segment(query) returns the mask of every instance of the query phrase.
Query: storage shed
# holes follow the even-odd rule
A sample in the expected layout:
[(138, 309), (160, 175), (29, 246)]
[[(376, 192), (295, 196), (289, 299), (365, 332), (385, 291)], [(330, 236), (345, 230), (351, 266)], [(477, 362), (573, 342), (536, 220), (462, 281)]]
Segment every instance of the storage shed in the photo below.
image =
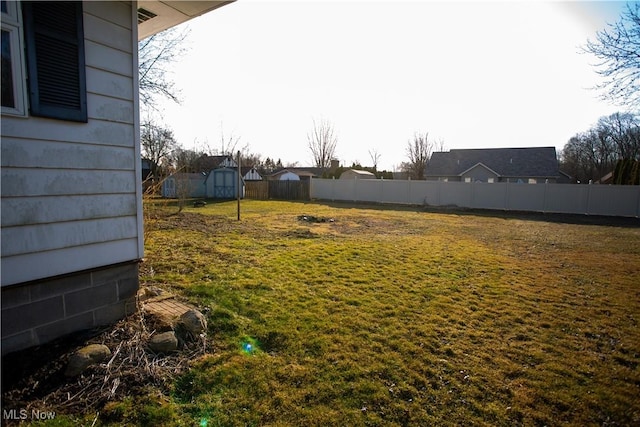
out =
[[(206, 195), (208, 198), (225, 199), (232, 199), (237, 198), (238, 192), (238, 173), (237, 169), (228, 168), (212, 169), (205, 181)], [(241, 179), (241, 197), (244, 197), (244, 180)]]
[(166, 178), (162, 184), (162, 196), (166, 198), (201, 198), (206, 196), (205, 183), (206, 175), (198, 173), (175, 173)]
[(376, 175), (369, 171), (361, 170), (350, 169), (345, 171), (341, 174), (339, 179), (376, 179)]

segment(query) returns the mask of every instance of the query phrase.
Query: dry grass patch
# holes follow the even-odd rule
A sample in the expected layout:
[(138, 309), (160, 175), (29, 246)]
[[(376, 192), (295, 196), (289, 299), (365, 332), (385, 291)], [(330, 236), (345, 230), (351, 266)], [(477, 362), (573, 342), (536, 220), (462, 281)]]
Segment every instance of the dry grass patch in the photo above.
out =
[[(211, 308), (211, 327), (218, 344), (217, 352), (196, 364), (176, 385), (173, 397), (185, 416), (214, 425), (550, 425), (628, 425), (640, 423), (640, 332), (640, 228), (548, 222), (524, 218), (417, 212), (413, 210), (298, 203), (244, 201), (242, 222), (234, 221), (234, 203), (218, 204), (155, 221), (147, 243), (146, 281), (179, 289), (184, 296)], [(302, 214), (335, 220), (317, 223), (300, 221)], [(248, 353), (241, 345), (251, 338), (256, 345)]]
[[(199, 305), (209, 307), (210, 332), (216, 342), (213, 353), (200, 359), (174, 384), (166, 424), (203, 425), (544, 425), (636, 425), (640, 423), (640, 328), (640, 228), (539, 221), (535, 218), (418, 212), (414, 209), (303, 203), (242, 201), (242, 222), (235, 221), (235, 202), (210, 204), (200, 209), (187, 208), (179, 215), (150, 218), (142, 282), (170, 288)], [(300, 221), (300, 214), (335, 220), (324, 222)]]

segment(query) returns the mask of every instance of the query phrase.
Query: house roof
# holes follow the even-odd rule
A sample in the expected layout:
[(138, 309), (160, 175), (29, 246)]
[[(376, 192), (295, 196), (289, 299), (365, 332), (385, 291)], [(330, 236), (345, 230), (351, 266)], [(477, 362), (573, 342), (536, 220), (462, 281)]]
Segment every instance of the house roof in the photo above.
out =
[(425, 176), (430, 177), (460, 176), (479, 164), (503, 177), (554, 177), (559, 176), (558, 162), (555, 147), (531, 147), (529, 148), (502, 148), (480, 149), (453, 149), (448, 152), (434, 152), (428, 164)]
[(241, 173), (243, 176), (249, 173), (254, 170), (255, 170), (255, 172), (259, 174), (259, 173), (255, 168), (255, 166), (241, 166)]
[(203, 172), (208, 172), (212, 169), (219, 168), (223, 162), (224, 163), (226, 159), (230, 162), (236, 163), (235, 162), (232, 157), (227, 155), (217, 155), (211, 156), (204, 154), (198, 158), (195, 163), (195, 168)]
[(349, 169), (345, 171), (344, 170), (343, 174), (347, 172), (362, 176), (374, 176), (376, 175), (371, 172), (364, 170)]
[(205, 1), (201, 0), (196, 1), (176, 0), (173, 1), (143, 0), (138, 2), (138, 40), (141, 40), (194, 18), (230, 3), (236, 0), (213, 1), (209, 0)]
[(316, 177), (322, 175), (322, 169), (313, 167), (304, 168), (296, 167), (289, 167), (277, 171), (268, 176), (277, 176), (282, 174), (286, 172), (290, 172), (297, 175), (301, 177), (303, 176)]
[(374, 175), (375, 177), (375, 174), (373, 172), (365, 171), (357, 169), (350, 169), (343, 172), (341, 173), (347, 172), (351, 172), (356, 174), (357, 175), (369, 176)]

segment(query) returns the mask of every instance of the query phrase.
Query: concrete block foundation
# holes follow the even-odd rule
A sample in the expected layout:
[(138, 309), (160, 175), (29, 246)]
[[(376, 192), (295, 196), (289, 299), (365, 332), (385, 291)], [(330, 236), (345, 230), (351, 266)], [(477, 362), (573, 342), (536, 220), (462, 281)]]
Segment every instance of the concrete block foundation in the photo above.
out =
[(115, 265), (50, 279), (3, 287), (1, 295), (2, 337), (2, 355), (30, 347), (43, 344), (66, 334), (112, 323), (136, 311), (136, 293), (139, 287), (138, 274), (138, 262)]

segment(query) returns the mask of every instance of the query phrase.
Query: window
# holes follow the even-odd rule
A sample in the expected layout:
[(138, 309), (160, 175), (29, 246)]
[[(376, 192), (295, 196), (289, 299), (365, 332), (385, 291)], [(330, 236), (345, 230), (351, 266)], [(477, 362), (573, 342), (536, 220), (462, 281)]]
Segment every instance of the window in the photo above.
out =
[(25, 101), (26, 88), (25, 87), (22, 48), (21, 43), (22, 39), (21, 35), (22, 25), (19, 13), (18, 3), (14, 1), (3, 1), (0, 2), (0, 7), (2, 18), (1, 41), (1, 96), (2, 114), (8, 114), (24, 116), (26, 114)]
[(22, 2), (23, 12), (30, 111), (31, 115), (74, 121), (87, 122), (86, 81), (85, 70), (83, 19), (81, 2), (43, 2)]
[(465, 183), (470, 183), (472, 182), (472, 178), (470, 177), (465, 177), (464, 180)]
[(489, 183), (493, 183), (495, 182), (493, 177), (489, 177), (487, 182)]
[(534, 178), (529, 178), (528, 181), (529, 184), (537, 184), (537, 180)]

